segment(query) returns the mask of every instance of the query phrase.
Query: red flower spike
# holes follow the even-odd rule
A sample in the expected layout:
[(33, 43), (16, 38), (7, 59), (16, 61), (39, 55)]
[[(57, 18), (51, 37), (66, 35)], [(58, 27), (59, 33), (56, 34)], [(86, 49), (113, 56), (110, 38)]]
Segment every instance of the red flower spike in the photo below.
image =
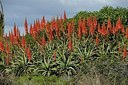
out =
[(8, 55), (10, 52), (10, 48), (7, 42), (6, 45), (6, 49), (5, 50)]
[(125, 30), (123, 25), (121, 25), (121, 31), (124, 35), (124, 32)]
[(44, 15), (41, 21), (41, 29), (44, 29), (45, 25), (45, 18)]
[(37, 33), (38, 32), (39, 32), (41, 27), (40, 24), (39, 18), (36, 22)]
[(46, 25), (46, 32), (49, 33), (50, 33), (51, 29), (50, 31), (50, 24), (48, 22)]
[(14, 44), (14, 36), (11, 30), (10, 36), (10, 40), (12, 45)]
[(9, 57), (5, 57), (5, 61), (6, 65), (9, 65), (10, 61), (10, 58)]
[(28, 25), (26, 17), (24, 23), (25, 33), (28, 34)]
[(33, 29), (33, 33), (32, 36), (35, 41), (36, 38), (36, 33)]
[(107, 28), (111, 28), (112, 27), (110, 18), (109, 16), (107, 23)]
[(37, 32), (37, 25), (35, 21), (34, 22), (33, 28), (35, 33)]
[(102, 31), (102, 30), (100, 26), (100, 23), (98, 23), (98, 33), (100, 33), (101, 35)]
[(53, 54), (53, 60), (56, 61), (56, 51), (54, 51)]
[(63, 34), (64, 32), (64, 27), (62, 23), (60, 26), (60, 30), (61, 30)]
[(121, 29), (121, 20), (119, 16), (118, 19), (116, 23), (116, 27), (118, 30)]
[(78, 28), (81, 28), (82, 26), (82, 19), (80, 17), (78, 23)]
[(52, 41), (54, 38), (52, 31), (50, 31), (49, 36), (49, 41)]
[(92, 17), (91, 16), (87, 18), (87, 24), (89, 28), (92, 24), (93, 25)]
[(56, 32), (59, 31), (59, 27), (57, 21), (55, 24), (55, 30)]
[(93, 19), (93, 23), (94, 29), (95, 29), (97, 25), (97, 20), (95, 15)]
[(17, 36), (13, 36), (15, 46), (16, 45), (18, 45), (18, 37)]
[(85, 18), (82, 23), (82, 32), (83, 34), (87, 34), (86, 23)]
[(23, 35), (21, 42), (22, 49), (23, 48), (27, 47), (26, 46), (26, 41), (24, 36)]
[(116, 28), (113, 23), (112, 32), (115, 36), (116, 32)]
[(13, 31), (15, 37), (17, 33), (17, 28), (15, 23), (14, 22), (14, 26)]
[(109, 29), (109, 32), (112, 32), (112, 26), (111, 21), (109, 16), (107, 23), (107, 29)]
[(72, 30), (71, 23), (68, 23), (68, 35), (67, 33), (68, 38), (70, 38), (72, 33)]
[(94, 28), (92, 24), (90, 27), (90, 34), (93, 35), (94, 35)]
[(0, 51), (3, 52), (4, 52), (4, 46), (2, 41), (0, 41)]
[(17, 26), (17, 37), (19, 41), (20, 39), (20, 32)]
[(32, 36), (33, 32), (33, 27), (31, 23), (30, 25), (30, 33)]
[(43, 46), (47, 45), (46, 44), (46, 42), (45, 37), (42, 37), (41, 41)]
[(106, 27), (105, 22), (103, 22), (102, 26), (102, 30), (101, 34), (104, 36), (108, 34), (108, 32), (106, 31), (108, 31)]
[(97, 34), (96, 39), (95, 41), (97, 46), (99, 45), (99, 39)]
[(68, 50), (71, 50), (69, 51), (73, 50), (72, 41), (73, 40), (69, 39), (68, 44)]
[(64, 20), (65, 22), (67, 18), (66, 14), (66, 11), (64, 11), (64, 17), (63, 15)]
[(80, 28), (78, 28), (78, 31), (77, 35), (78, 33), (78, 38), (81, 39), (82, 35), (82, 29)]

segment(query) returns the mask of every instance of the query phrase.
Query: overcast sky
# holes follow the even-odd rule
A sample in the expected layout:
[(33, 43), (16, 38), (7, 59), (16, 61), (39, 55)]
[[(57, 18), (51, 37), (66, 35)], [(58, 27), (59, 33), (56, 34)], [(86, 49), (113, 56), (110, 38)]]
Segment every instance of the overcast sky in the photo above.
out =
[(6, 33), (13, 28), (14, 22), (17, 24), (22, 33), (24, 32), (23, 25), (23, 23), (26, 16), (27, 19), (29, 24), (34, 23), (32, 22), (36, 19), (41, 19), (43, 15), (44, 17), (45, 15), (46, 19), (49, 19), (54, 16), (59, 16), (63, 15), (63, 11), (65, 10), (67, 14), (68, 17), (73, 17), (77, 12), (82, 11), (95, 11), (100, 9), (104, 6), (109, 6), (118, 7), (116, 6), (124, 7), (128, 7), (128, 0), (2, 0), (4, 9), (5, 21), (5, 33)]

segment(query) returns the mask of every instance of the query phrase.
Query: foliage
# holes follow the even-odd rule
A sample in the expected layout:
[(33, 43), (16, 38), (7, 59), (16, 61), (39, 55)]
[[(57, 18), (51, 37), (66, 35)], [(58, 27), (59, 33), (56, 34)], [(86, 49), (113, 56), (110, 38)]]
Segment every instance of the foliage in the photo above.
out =
[(128, 20), (128, 15), (127, 17), (128, 13), (128, 9), (126, 8), (119, 7), (115, 8), (107, 6), (106, 6), (104, 7), (98, 11), (92, 11), (94, 12), (88, 11), (81, 11), (76, 14), (73, 18), (74, 18), (76, 22), (78, 21), (79, 17), (84, 18), (88, 19), (87, 18), (87, 17), (92, 16), (96, 16), (98, 21), (100, 24), (104, 21), (107, 23), (108, 18), (110, 17), (112, 22), (115, 23), (116, 23), (116, 21), (120, 15), (121, 19), (123, 19), (121, 20), (125, 22), (122, 22), (125, 26), (128, 26), (128, 22), (127, 24)]
[[(51, 20), (51, 22), (46, 22), (44, 16), (41, 20), (37, 20), (31, 25), (29, 30), (26, 18), (24, 24), (25, 31), (25, 35), (20, 36), (20, 32), (15, 23), (14, 28), (12, 32), (9, 32), (9, 36), (5, 36), (0, 42), (1, 68), (0, 70), (3, 76), (5, 75), (13, 75), (18, 78), (20, 78), (18, 82), (21, 82), (23, 77), (28, 74), (28, 77), (23, 78), (23, 81), (25, 81), (29, 84), (33, 82), (38, 82), (34, 79), (39, 79), (40, 82), (40, 77), (46, 77), (46, 79), (43, 83), (52, 84), (45, 81), (55, 81), (59, 78), (63, 77), (70, 78), (74, 78), (72, 81), (79, 84), (80, 82), (79, 77), (82, 75), (89, 76), (84, 79), (89, 81), (95, 85), (97, 81), (103, 84), (107, 81), (111, 85), (115, 84), (120, 85), (122, 84), (127, 85), (128, 83), (128, 71), (127, 73), (128, 67), (128, 59), (127, 55), (128, 41), (128, 34), (127, 21), (126, 22), (127, 17), (126, 14), (128, 9), (122, 8), (105, 7), (99, 11), (91, 12), (81, 12), (77, 14), (74, 18), (67, 19), (64, 11), (64, 18), (56, 18)], [(91, 77), (94, 82), (87, 79)], [(102, 77), (108, 79), (102, 81)], [(55, 76), (51, 80), (48, 78)], [(123, 15), (122, 16), (122, 11), (125, 11)], [(60, 85), (60, 80), (58, 80), (59, 82)], [(76, 76), (79, 78), (74, 77)]]

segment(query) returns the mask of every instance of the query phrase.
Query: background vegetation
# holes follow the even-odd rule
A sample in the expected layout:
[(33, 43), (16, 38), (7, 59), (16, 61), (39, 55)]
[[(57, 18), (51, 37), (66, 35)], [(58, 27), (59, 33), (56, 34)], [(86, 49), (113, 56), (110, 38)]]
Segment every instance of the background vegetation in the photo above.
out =
[[(123, 8), (103, 7), (102, 9), (98, 11), (90, 12), (85, 11), (77, 13), (74, 17), (63, 21), (64, 30), (61, 34), (61, 38), (57, 35), (57, 31), (53, 32), (54, 39), (51, 38), (53, 37), (48, 37), (47, 30), (42, 30), (38, 32), (37, 33), (35, 37), (35, 35), (30, 33), (26, 33), (25, 37), (20, 37), (18, 42), (20, 42), (20, 43), (12, 45), (11, 46), (12, 42), (6, 37), (4, 37), (8, 39), (3, 39), (2, 43), (3, 42), (7, 43), (5, 42), (9, 41), (9, 45), (10, 46), (11, 53), (7, 54), (7, 53), (1, 51), (0, 56), (0, 62), (1, 62), (0, 66), (0, 70), (1, 76), (0, 85), (13, 85), (17, 84), (26, 85), (77, 85), (127, 85), (128, 83), (128, 57), (123, 55), (124, 53), (124, 49), (126, 46), (126, 51), (128, 46), (128, 41), (125, 35), (128, 24), (128, 10), (127, 8)], [(111, 23), (115, 26), (120, 16), (121, 22), (122, 20), (121, 24), (123, 25), (125, 29), (125, 33), (124, 34), (120, 31), (118, 31), (115, 35), (111, 34), (107, 36), (103, 36), (100, 34), (97, 35), (97, 29), (95, 34), (93, 35), (89, 34), (87, 35), (83, 35), (80, 39), (77, 31), (79, 27), (79, 22), (80, 18), (82, 19), (86, 19), (86, 21), (88, 17), (93, 17), (96, 16), (97, 20), (100, 24), (101, 25), (102, 25), (104, 21), (107, 26), (109, 17), (110, 17), (111, 21)], [(69, 25), (67, 23), (73, 22), (73, 20), (75, 21), (74, 28), (72, 33), (70, 37), (66, 35), (67, 31)], [(22, 46), (22, 40), (25, 39), (26, 41), (27, 50), (27, 51)], [(98, 45), (95, 41), (97, 36), (98, 36), (99, 40)], [(45, 28), (48, 28), (50, 23), (53, 23), (49, 21)], [(25, 19), (25, 28), (27, 28), (26, 21)], [(14, 24), (14, 30), (16, 26)], [(59, 21), (58, 17), (56, 20)], [(70, 43), (70, 38), (71, 40), (72, 43)], [(89, 26), (87, 29), (89, 30)], [(119, 52), (119, 48), (121, 49)], [(46, 41), (44, 39), (45, 37)], [(51, 39), (51, 41), (48, 40)], [(7, 46), (6, 44), (5, 47)], [(28, 53), (27, 55), (26, 52)]]

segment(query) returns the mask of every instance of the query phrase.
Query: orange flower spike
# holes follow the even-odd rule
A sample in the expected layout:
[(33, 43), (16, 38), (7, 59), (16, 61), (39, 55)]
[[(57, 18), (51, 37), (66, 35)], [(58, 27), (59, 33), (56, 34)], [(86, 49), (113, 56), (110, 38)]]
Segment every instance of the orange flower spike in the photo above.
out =
[(92, 24), (90, 27), (90, 34), (93, 35), (94, 35), (94, 28)]
[(126, 31), (125, 36), (128, 40), (128, 28), (126, 28)]
[(6, 49), (5, 50), (8, 55), (10, 52), (10, 48), (7, 42), (6, 45)]
[(82, 20), (83, 19), (79, 18), (78, 25), (79, 28), (83, 27), (82, 26)]
[(83, 34), (87, 34), (86, 23), (85, 18), (82, 23), (82, 32)]
[(32, 36), (35, 41), (36, 38), (36, 33), (34, 29), (33, 32)]
[(105, 23), (106, 22), (103, 22), (102, 27), (102, 35), (105, 35), (103, 36), (107, 35), (108, 31), (107, 33), (107, 29)]
[(14, 44), (18, 45), (18, 37), (16, 36), (14, 36)]
[(57, 21), (55, 24), (55, 31), (58, 32), (59, 30), (59, 26)]
[(100, 41), (98, 37), (98, 36), (97, 34), (96, 39), (95, 41), (97, 46), (99, 45), (99, 41)]
[(14, 22), (14, 26), (13, 31), (15, 37), (17, 33), (17, 28), (15, 23)]
[(29, 46), (27, 49), (27, 57), (29, 62), (30, 62), (32, 58), (30, 48)]
[(125, 44), (123, 51), (123, 59), (125, 59), (127, 55), (127, 51), (126, 46)]
[(31, 23), (30, 26), (30, 31), (29, 31), (32, 36), (33, 33), (33, 27)]
[(37, 32), (37, 25), (35, 21), (34, 22), (33, 28), (35, 33)]
[[(55, 19), (56, 18), (52, 18), (51, 25), (53, 29), (55, 26), (55, 22), (56, 24)], [(48, 26), (48, 23), (47, 24)]]
[(26, 46), (26, 41), (23, 35), (21, 42), (22, 49), (23, 48), (27, 47)]
[(100, 26), (100, 23), (98, 23), (98, 33), (101, 33), (102, 30)]
[(36, 22), (37, 26), (37, 31), (40, 31), (41, 25), (40, 27), (40, 22), (39, 18)]
[(25, 17), (24, 26), (26, 34), (28, 34), (28, 26), (27, 19)]
[(20, 39), (20, 31), (17, 26), (17, 35), (19, 41)]
[(93, 19), (93, 23), (94, 29), (95, 29), (97, 25), (97, 19), (95, 15)]
[(43, 29), (45, 26), (45, 18), (44, 15), (41, 21), (41, 28)]
[(118, 30), (121, 29), (121, 18), (119, 16), (118, 19), (116, 23), (116, 26)]
[(52, 31), (50, 29), (49, 37), (49, 41), (52, 41), (54, 38)]
[(111, 29), (110, 28), (112, 27), (110, 18), (109, 16), (107, 23), (107, 28)]
[(64, 17), (63, 15), (64, 20), (65, 22), (67, 18), (66, 14), (66, 11), (64, 11)]
[(83, 19), (79, 18), (78, 25), (78, 33), (77, 31), (78, 38), (81, 38), (82, 36), (82, 20)]
[(45, 18), (44, 15), (41, 21), (41, 29), (44, 29), (46, 23), (45, 22)]
[(45, 37), (42, 37), (41, 41), (43, 46), (47, 45), (46, 44), (46, 41)]
[(60, 30), (61, 30), (63, 34), (64, 32), (64, 27), (62, 23), (60, 26)]
[(73, 40), (69, 39), (68, 46), (68, 50), (71, 50), (69, 51), (73, 50), (72, 41)]
[(48, 22), (46, 25), (46, 32), (49, 33), (50, 33), (50, 24)]
[(121, 25), (121, 31), (124, 35), (124, 32), (125, 30), (123, 25)]
[(107, 27), (108, 31), (112, 33), (112, 26), (111, 21), (109, 16), (107, 23)]
[(113, 23), (112, 32), (115, 36), (116, 32), (115, 27)]
[(12, 46), (14, 43), (14, 36), (12, 31), (11, 31), (10, 35), (10, 39)]
[(79, 26), (78, 31), (78, 38), (81, 39), (82, 35), (82, 30)]
[(0, 51), (4, 52), (4, 46), (2, 41), (0, 41)]
[(72, 30), (71, 25), (71, 23), (68, 23), (68, 32), (67, 36), (70, 37), (71, 37)]
[(92, 16), (88, 17), (87, 22), (88, 27), (91, 27), (89, 26), (93, 25), (92, 17), (90, 17)]
[(54, 51), (53, 54), (53, 60), (56, 61), (56, 51)]
[(7, 64), (8, 66), (10, 62), (10, 58), (9, 57), (5, 57), (6, 66)]

